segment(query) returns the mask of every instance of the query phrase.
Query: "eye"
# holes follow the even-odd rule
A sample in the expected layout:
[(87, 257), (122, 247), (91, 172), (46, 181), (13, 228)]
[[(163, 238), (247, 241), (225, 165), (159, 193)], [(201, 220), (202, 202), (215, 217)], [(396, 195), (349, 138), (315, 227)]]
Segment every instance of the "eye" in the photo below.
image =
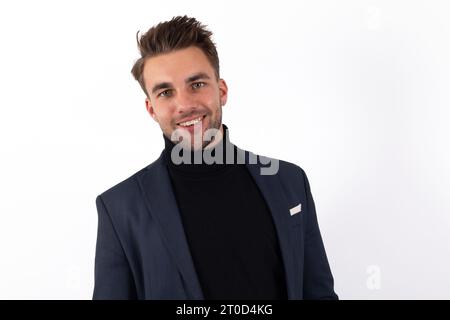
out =
[(171, 90), (165, 90), (163, 91), (156, 96), (158, 97), (163, 97), (170, 96), (171, 92)]
[(192, 86), (194, 89), (197, 89), (206, 85), (206, 83), (202, 82), (195, 82), (197, 83), (193, 83)]

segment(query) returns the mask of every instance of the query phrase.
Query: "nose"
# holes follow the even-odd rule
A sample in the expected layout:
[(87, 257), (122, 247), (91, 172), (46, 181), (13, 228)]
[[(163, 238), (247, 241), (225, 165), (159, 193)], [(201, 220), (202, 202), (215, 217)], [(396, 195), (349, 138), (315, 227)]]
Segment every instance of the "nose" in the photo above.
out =
[(186, 90), (181, 90), (183, 91), (179, 91), (175, 98), (175, 104), (177, 109), (177, 113), (182, 114), (188, 114), (192, 112), (195, 112), (196, 106), (196, 102), (194, 98), (193, 94), (192, 94)]

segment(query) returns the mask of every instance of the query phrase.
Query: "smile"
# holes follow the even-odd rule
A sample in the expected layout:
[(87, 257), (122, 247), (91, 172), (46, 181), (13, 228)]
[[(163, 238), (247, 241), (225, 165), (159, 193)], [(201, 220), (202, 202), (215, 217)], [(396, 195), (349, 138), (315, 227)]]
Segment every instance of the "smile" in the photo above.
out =
[(201, 122), (201, 120), (206, 116), (200, 116), (200, 117), (184, 122), (177, 123), (179, 124), (177, 125), (184, 127), (188, 127), (196, 124), (200, 122)]

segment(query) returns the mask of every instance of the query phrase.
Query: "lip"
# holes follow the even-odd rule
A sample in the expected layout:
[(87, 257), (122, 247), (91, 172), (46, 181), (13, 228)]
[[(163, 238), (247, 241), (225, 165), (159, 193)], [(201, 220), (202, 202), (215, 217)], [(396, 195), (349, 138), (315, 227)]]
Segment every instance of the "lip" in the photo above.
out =
[(200, 117), (202, 117), (202, 121), (204, 119), (206, 115), (198, 115), (190, 118), (184, 119), (183, 120), (176, 123), (179, 127), (181, 125), (179, 124), (185, 122), (190, 121), (196, 119)]
[[(203, 132), (204, 130), (204, 122), (206, 118), (206, 115), (203, 115), (201, 120), (197, 123), (195, 125), (187, 126), (189, 127), (184, 127), (180, 125), (177, 125), (177, 127), (188, 132), (192, 135), (195, 134), (196, 130), (200, 129), (201, 127)], [(199, 116), (195, 117), (190, 120), (195, 119), (199, 117)], [(185, 120), (188, 121), (190, 121), (189, 120)]]

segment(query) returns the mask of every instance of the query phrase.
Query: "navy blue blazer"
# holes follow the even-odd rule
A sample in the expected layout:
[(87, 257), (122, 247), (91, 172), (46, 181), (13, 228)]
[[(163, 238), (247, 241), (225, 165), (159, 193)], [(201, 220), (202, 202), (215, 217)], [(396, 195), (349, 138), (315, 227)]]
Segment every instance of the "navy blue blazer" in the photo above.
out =
[[(161, 153), (160, 157), (151, 164), (97, 197), (98, 227), (95, 262), (95, 282), (93, 299), (204, 299), (185, 235), (169, 176)], [(327, 259), (318, 224), (313, 200), (308, 180), (303, 169), (291, 163), (279, 160), (279, 169), (276, 175), (260, 175), (260, 169), (266, 166), (259, 163), (246, 165), (267, 203), (272, 215), (280, 246), (286, 278), (288, 299), (338, 299), (333, 287), (333, 279)], [(256, 155), (245, 150), (246, 155)], [(296, 208), (293, 215), (291, 208)]]

